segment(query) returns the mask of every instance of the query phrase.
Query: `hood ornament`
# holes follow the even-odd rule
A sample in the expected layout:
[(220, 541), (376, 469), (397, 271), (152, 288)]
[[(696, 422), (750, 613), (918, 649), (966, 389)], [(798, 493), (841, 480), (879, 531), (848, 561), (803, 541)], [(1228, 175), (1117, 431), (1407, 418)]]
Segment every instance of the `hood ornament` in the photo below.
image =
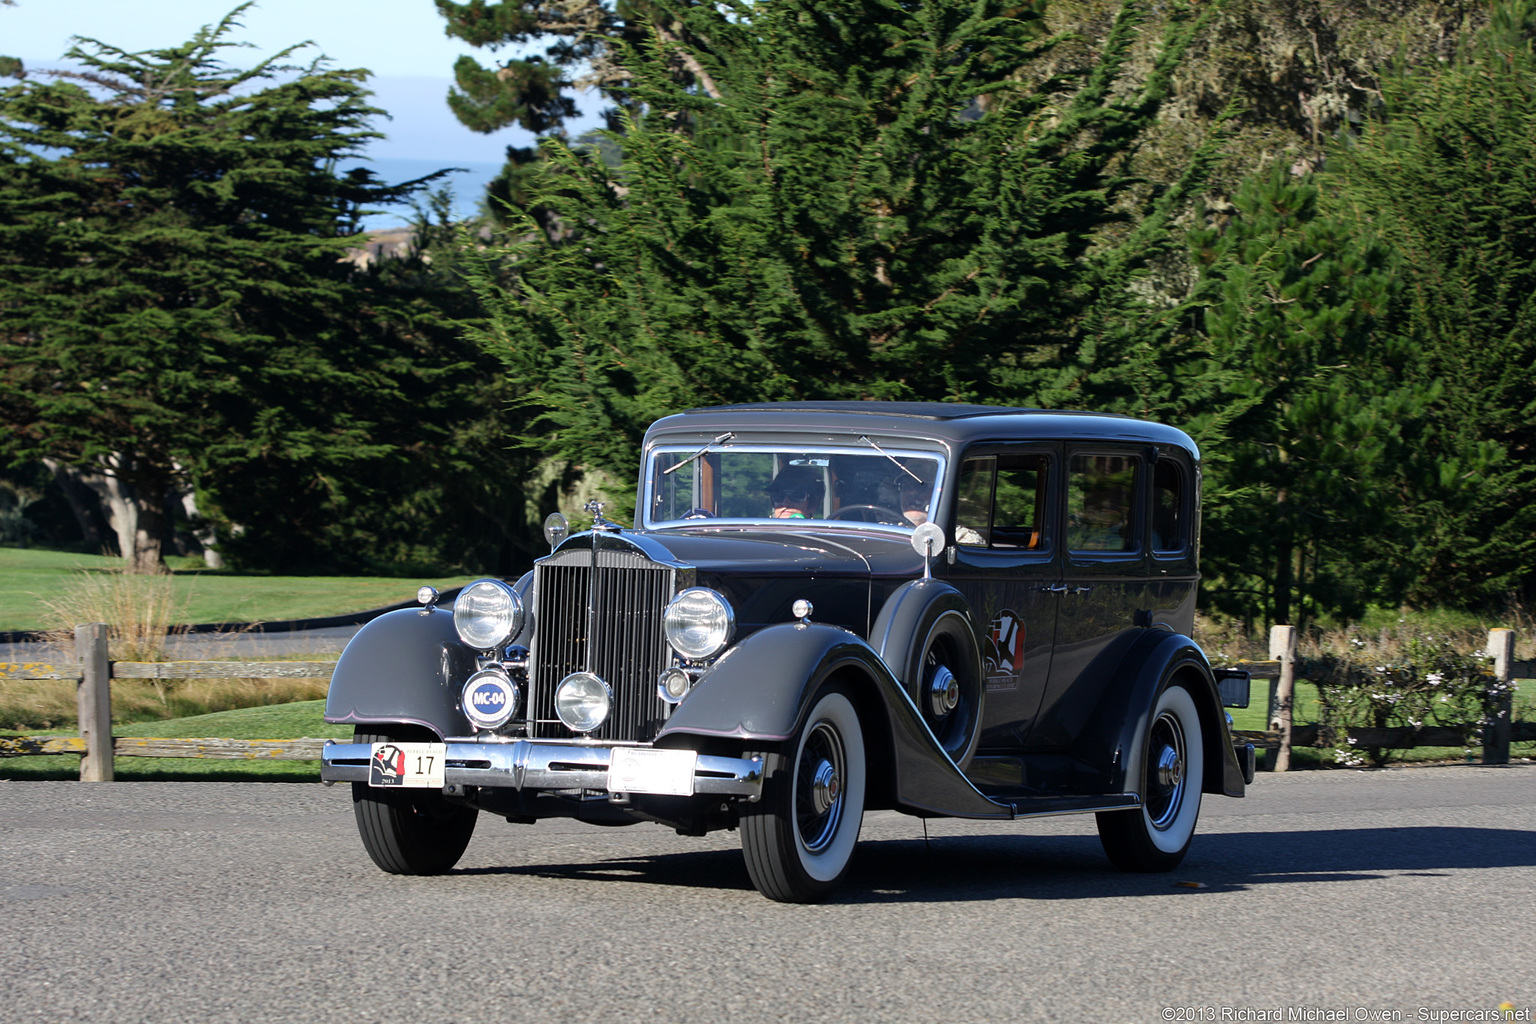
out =
[(592, 500), (583, 505), (583, 510), (593, 516), (593, 530), (608, 532), (619, 532), (622, 528), (620, 524), (606, 519), (601, 515), (606, 503), (596, 500)]

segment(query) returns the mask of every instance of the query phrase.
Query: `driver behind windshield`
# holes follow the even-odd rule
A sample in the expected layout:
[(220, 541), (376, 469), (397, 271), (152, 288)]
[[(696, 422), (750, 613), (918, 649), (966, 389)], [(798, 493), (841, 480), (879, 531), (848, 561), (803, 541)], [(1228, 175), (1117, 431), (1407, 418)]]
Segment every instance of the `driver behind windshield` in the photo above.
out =
[(817, 473), (805, 467), (787, 466), (768, 484), (767, 493), (773, 507), (770, 517), (781, 519), (806, 519), (815, 514), (821, 502), (823, 486)]

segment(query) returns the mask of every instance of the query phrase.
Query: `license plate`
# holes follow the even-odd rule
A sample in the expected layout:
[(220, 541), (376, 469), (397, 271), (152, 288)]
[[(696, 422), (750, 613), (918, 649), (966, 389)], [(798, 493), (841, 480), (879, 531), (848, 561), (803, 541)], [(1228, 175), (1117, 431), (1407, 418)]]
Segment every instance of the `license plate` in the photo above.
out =
[(613, 750), (608, 777), (608, 791), (621, 792), (686, 796), (692, 796), (697, 755), (695, 751), (620, 747)]
[(372, 743), (369, 767), (369, 786), (377, 787), (443, 788), (446, 744), (409, 742), (393, 743)]

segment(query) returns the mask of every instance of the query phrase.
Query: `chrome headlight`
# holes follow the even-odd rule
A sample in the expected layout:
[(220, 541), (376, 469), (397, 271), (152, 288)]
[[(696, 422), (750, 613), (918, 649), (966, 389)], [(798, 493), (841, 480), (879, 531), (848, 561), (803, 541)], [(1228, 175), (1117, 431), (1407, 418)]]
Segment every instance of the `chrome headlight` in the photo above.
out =
[(463, 642), (476, 650), (493, 650), (508, 642), (520, 632), (524, 621), (523, 603), (511, 586), (499, 580), (482, 579), (463, 589), (454, 603), (453, 618), (456, 631)]
[(694, 587), (683, 591), (669, 603), (664, 614), (664, 627), (666, 638), (675, 651), (685, 659), (698, 660), (709, 658), (723, 650), (731, 640), (734, 630), (734, 612), (722, 595), (708, 588)]
[(577, 672), (566, 677), (556, 688), (555, 697), (556, 716), (568, 729), (580, 733), (588, 733), (598, 728), (609, 717), (612, 701), (612, 690), (602, 679), (590, 672)]

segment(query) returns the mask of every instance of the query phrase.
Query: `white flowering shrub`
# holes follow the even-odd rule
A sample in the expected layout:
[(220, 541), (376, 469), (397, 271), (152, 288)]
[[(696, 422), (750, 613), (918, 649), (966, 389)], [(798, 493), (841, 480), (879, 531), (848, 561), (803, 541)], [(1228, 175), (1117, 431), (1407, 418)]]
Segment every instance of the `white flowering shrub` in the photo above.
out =
[(1449, 637), (1424, 636), (1388, 643), (1352, 636), (1340, 651), (1307, 658), (1297, 670), (1317, 686), (1321, 708), (1321, 742), (1333, 744), (1335, 762), (1342, 765), (1384, 764), (1393, 759), (1393, 748), (1359, 745), (1347, 737), (1350, 728), (1422, 728), (1429, 726), (1464, 729), (1468, 747), (1481, 743), (1489, 698), (1510, 685), (1495, 681), (1486, 655), (1463, 653)]

